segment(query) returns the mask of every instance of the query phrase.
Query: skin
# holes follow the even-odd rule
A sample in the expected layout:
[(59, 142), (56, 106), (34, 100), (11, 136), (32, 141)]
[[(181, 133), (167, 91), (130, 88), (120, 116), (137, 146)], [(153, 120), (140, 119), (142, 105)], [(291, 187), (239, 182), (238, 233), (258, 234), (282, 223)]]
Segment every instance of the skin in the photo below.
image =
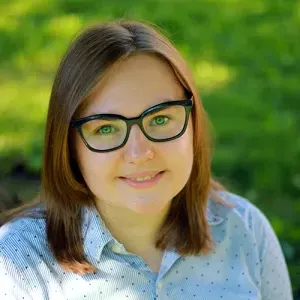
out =
[[(95, 196), (95, 204), (106, 225), (116, 239), (124, 245), (127, 250), (144, 257), (147, 262), (147, 257), (159, 257), (161, 253), (155, 249), (155, 236), (161, 225), (167, 213), (173, 198), (182, 190), (189, 178), (193, 162), (193, 131), (191, 115), (186, 132), (179, 138), (168, 142), (156, 143), (148, 140), (136, 124), (132, 128), (127, 143), (123, 148), (107, 153), (98, 153), (90, 151), (84, 144), (79, 135), (75, 134), (75, 145), (79, 167), (88, 186)], [(85, 109), (81, 112), (79, 118), (99, 113), (114, 113), (129, 117), (136, 117), (149, 107), (165, 101), (186, 99), (183, 88), (170, 66), (162, 60), (149, 54), (138, 54), (131, 56), (121, 63), (105, 83), (96, 90)], [(119, 177), (135, 172), (152, 171), (166, 171), (160, 181), (153, 187), (142, 189), (136, 189), (123, 182)], [(148, 262), (156, 269), (157, 265), (149, 258)]]

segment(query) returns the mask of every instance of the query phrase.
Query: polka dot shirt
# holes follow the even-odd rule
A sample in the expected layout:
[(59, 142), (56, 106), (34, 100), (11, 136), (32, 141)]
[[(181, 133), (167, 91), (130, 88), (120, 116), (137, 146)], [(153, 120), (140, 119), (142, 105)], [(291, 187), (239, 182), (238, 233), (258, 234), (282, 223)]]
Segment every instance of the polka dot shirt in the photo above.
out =
[(82, 225), (84, 249), (88, 260), (98, 268), (95, 272), (84, 275), (80, 275), (64, 271), (56, 261), (50, 251), (46, 240), (44, 219), (23, 218), (15, 220), (0, 227), (0, 300), (18, 299), (23, 300), (83, 300), (122, 299), (135, 300), (140, 299), (147, 300), (194, 299), (217, 300), (292, 300), (291, 284), (284, 257), (278, 240), (269, 222), (261, 211), (247, 200), (231, 193), (221, 192), (221, 197), (226, 201), (236, 205), (234, 209), (223, 206), (210, 198), (207, 208), (207, 218), (216, 246), (215, 251), (207, 255), (181, 257), (175, 250), (165, 251), (159, 272), (154, 274), (142, 258), (126, 251), (123, 245), (116, 240), (105, 226), (95, 208), (89, 209), (83, 208), (84, 220)]

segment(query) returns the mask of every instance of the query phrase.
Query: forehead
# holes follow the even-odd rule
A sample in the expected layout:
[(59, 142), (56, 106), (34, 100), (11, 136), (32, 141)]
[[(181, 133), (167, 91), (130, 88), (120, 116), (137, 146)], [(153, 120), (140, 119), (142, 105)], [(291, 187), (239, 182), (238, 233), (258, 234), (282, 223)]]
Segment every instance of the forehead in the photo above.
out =
[(184, 88), (175, 74), (171, 66), (164, 60), (153, 55), (147, 54), (137, 54), (128, 58), (115, 68), (108, 76), (103, 83), (98, 86), (91, 97), (87, 101), (85, 108), (80, 114), (80, 117), (102, 113), (111, 113), (120, 114), (130, 118), (138, 115), (148, 108), (165, 101), (180, 100), (185, 99)]

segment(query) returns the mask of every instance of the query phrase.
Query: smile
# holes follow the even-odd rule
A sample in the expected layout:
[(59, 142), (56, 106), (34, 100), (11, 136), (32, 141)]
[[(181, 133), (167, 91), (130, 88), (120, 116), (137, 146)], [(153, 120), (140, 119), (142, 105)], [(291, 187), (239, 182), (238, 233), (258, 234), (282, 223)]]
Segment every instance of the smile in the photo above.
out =
[[(155, 177), (157, 174), (156, 174), (152, 176), (140, 177), (138, 177), (133, 179), (133, 178), (130, 179), (133, 181), (138, 181), (139, 182), (149, 180)], [(128, 177), (127, 179), (129, 179)]]
[(157, 184), (163, 176), (165, 173), (165, 171), (163, 171), (156, 174), (157, 175), (143, 177), (131, 178), (131, 179), (123, 177), (120, 177), (121, 180), (128, 185), (137, 188), (146, 188), (151, 187)]

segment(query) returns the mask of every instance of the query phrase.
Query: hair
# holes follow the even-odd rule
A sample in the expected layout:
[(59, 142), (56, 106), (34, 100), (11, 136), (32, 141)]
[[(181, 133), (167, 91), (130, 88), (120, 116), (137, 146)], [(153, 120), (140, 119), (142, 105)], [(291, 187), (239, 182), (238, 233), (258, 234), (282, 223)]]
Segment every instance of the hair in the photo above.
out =
[(194, 131), (193, 147), (194, 151), (194, 160), (190, 176), (186, 185), (172, 201), (170, 209), (163, 225), (157, 236), (156, 247), (162, 250), (169, 248), (175, 248), (180, 255), (193, 255), (201, 253), (206, 254), (214, 250), (214, 244), (206, 217), (206, 207), (208, 198), (212, 197), (224, 205), (231, 206), (217, 196), (217, 191), (224, 189), (222, 185), (212, 178), (211, 173), (212, 140), (209, 131), (209, 121), (203, 108), (192, 74), (184, 60), (174, 46), (160, 31), (155, 25), (150, 25), (144, 22), (119, 20), (117, 21), (91, 25), (80, 33), (70, 45), (59, 65), (52, 88), (48, 110), (45, 135), (43, 161), (41, 179), (41, 190), (37, 198), (31, 203), (9, 211), (6, 215), (7, 221), (15, 217), (22, 216), (36, 205), (42, 203), (45, 209), (42, 217), (45, 218), (47, 239), (54, 256), (64, 269), (78, 273), (88, 273), (94, 271), (95, 267), (88, 261), (84, 254), (81, 229), (82, 217), (82, 207), (94, 205), (93, 196), (82, 176), (72, 150), (71, 128), (70, 122), (88, 102), (89, 98), (100, 83), (104, 83), (107, 78), (120, 62), (124, 61), (129, 56), (140, 53), (147, 53), (164, 59), (171, 67), (185, 89), (193, 95), (192, 119)]

